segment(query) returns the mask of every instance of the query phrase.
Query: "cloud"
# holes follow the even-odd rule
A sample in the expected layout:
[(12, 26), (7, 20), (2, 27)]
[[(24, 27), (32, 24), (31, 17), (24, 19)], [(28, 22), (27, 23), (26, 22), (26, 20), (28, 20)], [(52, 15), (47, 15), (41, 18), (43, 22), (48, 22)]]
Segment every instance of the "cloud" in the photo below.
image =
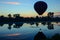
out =
[(60, 12), (55, 12), (54, 15), (60, 15)]
[(17, 2), (0, 2), (0, 3), (7, 4), (19, 5), (21, 3)]
[(8, 34), (4, 36), (17, 36), (21, 34), (17, 33), (15, 34)]
[(16, 36), (23, 35), (19, 33), (15, 33), (13, 34), (8, 34), (0, 35), (1, 36)]

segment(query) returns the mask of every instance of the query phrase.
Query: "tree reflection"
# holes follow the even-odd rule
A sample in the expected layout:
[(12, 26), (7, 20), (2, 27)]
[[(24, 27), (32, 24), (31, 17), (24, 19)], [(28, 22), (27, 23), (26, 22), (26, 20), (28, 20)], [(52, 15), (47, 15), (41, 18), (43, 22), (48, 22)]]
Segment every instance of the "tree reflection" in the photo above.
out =
[(36, 23), (36, 26), (40, 25), (38, 24), (40, 23)]
[(47, 25), (48, 25), (48, 29), (54, 29), (54, 25), (50, 22), (48, 22)]
[(16, 24), (12, 27), (15, 28), (19, 28), (24, 24), (22, 23), (14, 23)]
[[(11, 30), (11, 26), (13, 26), (13, 28), (19, 28), (23, 26), (24, 22), (12, 22), (4, 23), (6, 22), (1, 22), (0, 24), (1, 28), (4, 24), (8, 24), (8, 29)], [(31, 25), (37, 24), (36, 25), (36, 27), (40, 25), (39, 23), (40, 23), (45, 26), (45, 25), (49, 25), (47, 27), (49, 30), (54, 29), (54, 24), (51, 23), (53, 22), (34, 22), (36, 23), (32, 22), (27, 23)], [(13, 25), (14, 24), (16, 25)]]
[(56, 35), (52, 36), (51, 40), (60, 40), (60, 34), (54, 34)]
[(1, 28), (4, 24), (2, 23), (0, 23)]
[(8, 27), (9, 30), (11, 30), (11, 27), (13, 23), (8, 23), (9, 26)]

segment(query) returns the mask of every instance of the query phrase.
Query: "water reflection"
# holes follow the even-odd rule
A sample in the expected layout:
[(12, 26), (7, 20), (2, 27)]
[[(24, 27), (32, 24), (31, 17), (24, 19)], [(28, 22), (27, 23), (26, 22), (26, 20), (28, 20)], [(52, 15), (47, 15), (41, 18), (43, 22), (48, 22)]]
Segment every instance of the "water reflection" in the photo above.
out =
[(35, 35), (34, 40), (60, 40), (60, 34), (56, 34), (50, 38), (47, 38), (45, 34), (43, 32), (39, 32)]
[(40, 32), (39, 32), (35, 35), (34, 40), (46, 40), (46, 37), (44, 33), (40, 30)]
[[(8, 24), (8, 29), (10, 30), (12, 25), (13, 25), (13, 28), (19, 28), (23, 26), (24, 23), (23, 22), (15, 22), (15, 23), (3, 23), (4, 22), (0, 23), (1, 28), (4, 24)], [(39, 23), (41, 23), (42, 25), (49, 25), (47, 26), (48, 29), (51, 30), (51, 29), (54, 29), (54, 24), (52, 24), (52, 22), (36, 22), (37, 23), (31, 22), (31, 23), (26, 23), (32, 25), (36, 24), (36, 26), (39, 26)], [(55, 23), (56, 23), (56, 22)], [(58, 24), (58, 23), (57, 23)], [(14, 25), (13, 25), (14, 24)]]
[[(57, 33), (50, 38), (46, 37), (46, 36), (41, 30), (40, 28), (40, 31), (35, 35), (34, 40), (60, 40), (60, 34), (58, 33)], [(53, 23), (52, 25), (51, 22), (46, 23), (48, 24), (48, 29), (54, 29)]]
[[(17, 22), (16, 23), (0, 23), (0, 26), (3, 27), (4, 24), (8, 24), (8, 29), (11, 30), (11, 26), (13, 25), (13, 28), (20, 28), (24, 23), (18, 22), (18, 23)], [(13, 24), (14, 24), (14, 25)]]
[(16, 24), (12, 27), (14, 28), (18, 28), (22, 27), (23, 23), (14, 23)]
[(4, 24), (5, 23), (0, 23), (1, 28)]
[[(31, 23), (26, 23), (26, 24), (34, 25), (35, 24), (36, 25), (36, 28), (32, 29), (31, 28), (27, 28), (27, 27), (25, 28), (25, 26), (23, 27), (23, 24), (24, 24), (23, 22), (15, 22), (15, 23), (3, 23), (4, 22), (0, 23), (0, 27), (1, 27), (0, 30), (2, 27), (5, 27), (4, 24), (8, 24), (8, 27), (6, 29), (9, 29), (7, 30), (8, 32), (6, 32), (6, 35), (9, 31), (8, 30), (10, 30), (14, 28), (16, 29), (19, 28), (19, 31), (17, 31), (15, 30), (16, 32), (21, 32), (23, 34), (23, 36), (17, 35), (16, 37), (18, 36), (18, 38), (16, 40), (19, 39), (20, 40), (22, 38), (23, 39), (23, 37), (25, 37), (25, 36), (31, 36), (29, 38), (24, 38), (24, 40), (29, 40), (29, 38), (30, 38), (30, 40), (60, 40), (60, 34), (59, 33), (56, 33), (54, 35), (51, 34), (52, 35), (51, 38), (48, 38), (46, 35), (49, 35), (44, 33), (48, 33), (48, 32), (45, 32), (45, 30), (44, 30), (45, 29), (45, 24), (48, 30), (54, 31), (53, 30), (55, 30), (55, 32), (56, 32), (55, 28), (54, 28), (55, 26), (53, 25), (58, 24), (58, 23), (55, 22), (36, 22), (34, 23), (34, 22), (31, 22)], [(37, 28), (37, 27), (41, 27), (40, 25), (43, 25), (42, 28)], [(29, 31), (31, 32), (30, 34), (27, 34), (27, 32), (29, 33)], [(13, 32), (14, 34), (11, 35), (15, 35), (15, 32)], [(4, 40), (5, 37), (3, 37), (3, 40)], [(2, 40), (0, 35), (0, 39)], [(0, 32), (1, 35), (1, 32), (3, 29)], [(26, 34), (23, 34), (23, 33), (26, 33)], [(35, 30), (35, 32), (33, 30)], [(8, 39), (10, 39), (9, 37)], [(25, 25), (28, 26), (28, 25)], [(41, 29), (44, 28), (44, 29)], [(59, 32), (59, 31), (56, 31)], [(10, 33), (11, 34), (12, 32)], [(10, 35), (7, 35), (10, 36)], [(25, 29), (27, 29), (25, 30)], [(52, 29), (54, 29), (52, 30)], [(58, 29), (58, 30), (60, 30)], [(38, 31), (38, 30), (40, 30)], [(27, 31), (25, 32), (25, 31)], [(33, 33), (31, 34), (31, 33)], [(60, 24), (59, 24), (60, 25)], [(32, 26), (31, 27), (32, 27)], [(35, 26), (34, 26), (35, 27)], [(44, 27), (43, 26), (44, 26)], [(30, 30), (29, 30), (30, 29)], [(13, 30), (12, 30), (13, 31)], [(23, 31), (22, 31), (23, 30)], [(37, 31), (36, 30), (37, 30)], [(42, 30), (43, 30), (43, 31)], [(33, 32), (32, 31), (33, 31)], [(44, 32), (43, 31), (44, 31)], [(50, 32), (50, 31), (49, 31)], [(52, 33), (52, 32), (51, 32)], [(54, 33), (54, 32), (53, 32)], [(20, 34), (20, 33), (19, 33)], [(34, 34), (34, 35), (33, 35)], [(49, 34), (50, 35), (50, 34)], [(32, 35), (33, 35), (33, 36)], [(34, 36), (34, 37), (33, 37)], [(31, 37), (32, 37), (32, 38)], [(33, 38), (33, 39), (32, 39)], [(14, 40), (15, 40), (15, 39)]]
[(52, 36), (51, 40), (60, 40), (60, 34), (54, 34), (56, 35)]
[(8, 23), (9, 27), (8, 25), (8, 29), (11, 29), (12, 23)]

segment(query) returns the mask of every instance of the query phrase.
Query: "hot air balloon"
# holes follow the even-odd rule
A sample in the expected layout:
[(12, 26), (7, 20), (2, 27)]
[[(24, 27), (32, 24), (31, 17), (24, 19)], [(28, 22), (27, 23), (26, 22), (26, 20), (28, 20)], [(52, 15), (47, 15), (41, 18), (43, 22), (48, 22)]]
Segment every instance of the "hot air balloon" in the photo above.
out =
[(46, 3), (42, 1), (39, 1), (35, 3), (34, 6), (35, 11), (40, 15), (41, 15), (45, 12), (47, 8), (47, 4)]

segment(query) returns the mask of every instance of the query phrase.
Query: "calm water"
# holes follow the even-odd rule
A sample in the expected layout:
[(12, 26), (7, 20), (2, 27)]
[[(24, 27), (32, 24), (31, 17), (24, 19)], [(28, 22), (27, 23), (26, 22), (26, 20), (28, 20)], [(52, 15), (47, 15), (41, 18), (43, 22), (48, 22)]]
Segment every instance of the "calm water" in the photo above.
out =
[(60, 23), (56, 23), (52, 22), (53, 23), (49, 22), (46, 22), (48, 23), (41, 22), (43, 23), (34, 23), (36, 24), (32, 23), (20, 23), (10, 24), (12, 23), (8, 24), (5, 24), (1, 23), (0, 26), (0, 40), (10, 40), (8, 39), (13, 40), (34, 40), (34, 37), (39, 33), (37, 32), (41, 32), (48, 38), (50, 38), (56, 34), (60, 34)]

